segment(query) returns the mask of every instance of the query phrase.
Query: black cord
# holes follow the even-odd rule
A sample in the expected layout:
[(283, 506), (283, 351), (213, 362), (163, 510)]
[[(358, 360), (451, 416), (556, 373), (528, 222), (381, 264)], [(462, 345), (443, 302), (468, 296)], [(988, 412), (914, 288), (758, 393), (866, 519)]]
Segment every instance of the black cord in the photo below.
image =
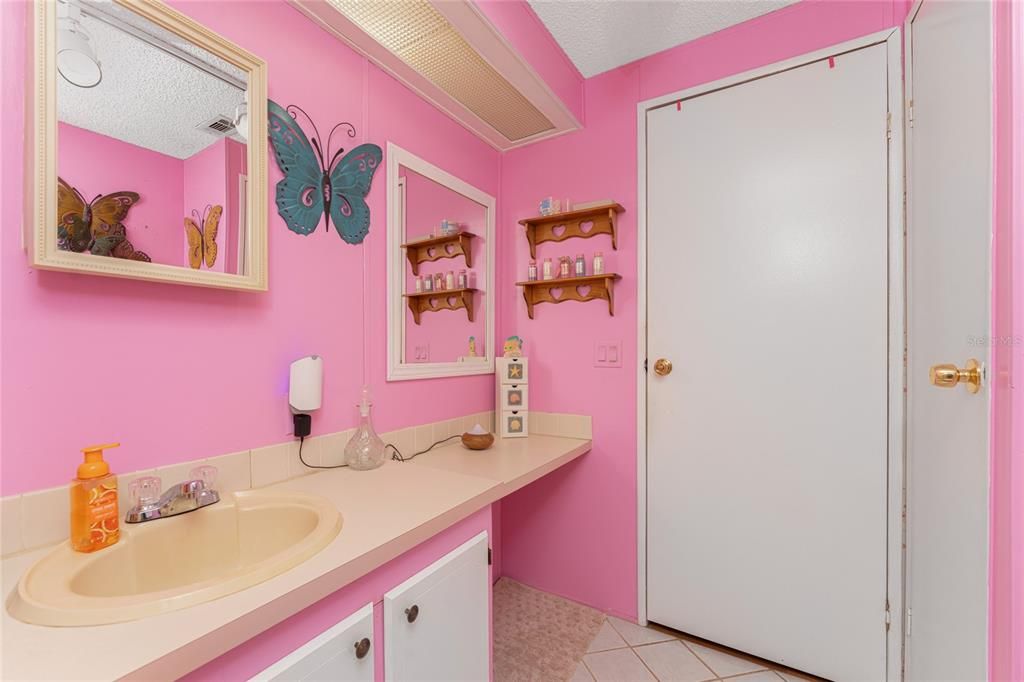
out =
[(304, 459), (302, 455), (302, 447), (304, 442), (305, 436), (301, 436), (300, 439), (300, 443), (298, 455), (301, 463), (308, 468), (321, 469), (332, 469), (345, 467), (349, 466), (347, 464), (331, 465), (309, 465)]
[(461, 434), (459, 434), (437, 441), (424, 450), (415, 453), (407, 457), (403, 457), (398, 449), (395, 446), (388, 444), (394, 451), (393, 460), (403, 462), (410, 461), (420, 455), (427, 453), (435, 447), (439, 445), (455, 438), (461, 438)]
[[(441, 444), (456, 438), (461, 438), (461, 434), (449, 437), (435, 442), (424, 450), (415, 453), (407, 457), (403, 456), (400, 451), (394, 444), (390, 443), (385, 444), (385, 451), (389, 448), (394, 451), (391, 459), (394, 461), (405, 462), (413, 460), (417, 456), (427, 453), (437, 446)], [(300, 444), (298, 454), (301, 463), (308, 468), (321, 469), (333, 469), (347, 467), (347, 464), (331, 465), (312, 465), (307, 463), (304, 459), (302, 453), (302, 449), (305, 437), (300, 437)]]

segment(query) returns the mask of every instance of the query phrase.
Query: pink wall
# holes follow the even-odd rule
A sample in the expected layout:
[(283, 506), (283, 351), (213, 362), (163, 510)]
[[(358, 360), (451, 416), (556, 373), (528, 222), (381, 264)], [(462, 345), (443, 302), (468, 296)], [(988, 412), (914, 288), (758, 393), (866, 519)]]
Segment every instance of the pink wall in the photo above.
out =
[[(314, 434), (342, 430), (356, 424), (359, 387), (365, 381), (372, 386), (376, 425), (381, 431), (487, 409), (492, 405), (493, 378), (482, 376), (385, 384), (385, 182), (383, 166), (367, 199), (372, 213), (371, 232), (361, 247), (344, 244), (333, 229), (302, 237), (289, 232), (275, 210), (273, 187), (282, 175), (269, 160), (269, 292), (241, 293), (33, 270), (10, 230), (0, 244), (0, 320), (5, 332), (0, 350), (2, 421), (0, 428), (0, 461), (3, 495), (64, 484), (72, 475), (83, 445), (117, 439), (123, 446), (109, 455), (115, 471), (136, 470), (281, 442), (291, 435), (286, 396), (289, 362), (315, 352), (325, 357), (324, 404), (313, 420)], [(353, 121), (360, 139), (383, 145), (390, 139), (497, 197), (501, 162), (497, 152), (313, 24), (285, 2), (239, 2), (176, 2), (172, 5), (268, 61), (269, 97), (282, 104), (299, 103), (325, 130), (340, 120)], [(7, 228), (21, 224), (25, 9), (25, 2), (0, 2), (3, 87), (7, 97), (3, 111), (3, 201)], [(332, 85), (326, 88), (321, 71), (300, 66), (330, 63)], [(91, 351), (77, 356), (68, 340), (78, 340)], [(177, 219), (172, 231), (184, 234)]]
[[(1024, 119), (1024, 9), (1017, 4), (1011, 5), (1012, 57), (1012, 115), (1009, 120), (1017, 123), (1011, 138), (1013, 154), (1011, 232), (1013, 287), (1010, 306), (1015, 343), (1012, 352), (1013, 394), (1010, 409), (1012, 428), (1010, 495), (1010, 559), (1009, 571), (1011, 582), (1008, 601), (1011, 614), (1010, 629), (1004, 642), (1009, 650), (1009, 679), (1024, 680), (1024, 398), (1021, 394), (1024, 389), (1024, 131), (1021, 126)], [(1002, 654), (1005, 650), (1000, 648), (997, 653)]]
[(221, 221), (221, 230), (224, 234), (224, 244), (228, 245), (228, 250), (224, 257), (225, 268), (227, 272), (234, 273), (239, 272), (238, 253), (237, 247), (240, 230), (239, 222), (242, 217), (240, 214), (239, 177), (246, 175), (247, 151), (247, 145), (233, 140), (226, 140), (227, 166), (227, 172), (226, 179), (228, 183), (227, 192), (228, 198), (224, 216)]
[(141, 199), (130, 210), (124, 222), (128, 237), (136, 249), (146, 252), (156, 263), (181, 264), (184, 236), (177, 217), (181, 204), (183, 188), (182, 176), (183, 164), (182, 160), (65, 123), (58, 123), (58, 174), (89, 201), (99, 195), (123, 190), (137, 192)]
[(994, 387), (992, 461), (990, 616), (990, 668), (992, 680), (1024, 680), (1024, 401), (1019, 394), (1024, 383), (1024, 256), (1021, 246), (1024, 242), (1024, 127), (1024, 11), (1019, 4), (1001, 2), (994, 5), (994, 76), (995, 80), (994, 133), (994, 175), (995, 181), (993, 259), (995, 283), (992, 338), (996, 340), (992, 349)]
[[(368, 88), (378, 96), (369, 100), (367, 136), (380, 143), (389, 140), (472, 184), (490, 195), (499, 197), (500, 171), (496, 152), (484, 142), (465, 133), (460, 125), (439, 114), (432, 105), (414, 96), (393, 78), (375, 68), (369, 68)], [(369, 297), (367, 301), (368, 335), (373, 341), (367, 345), (366, 365), (374, 378), (375, 403), (387, 405), (400, 401), (409, 414), (408, 421), (398, 422), (394, 416), (379, 419), (379, 426), (386, 429), (406, 423), (432, 421), (431, 414), (456, 414), (458, 406), (483, 405), (489, 410), (493, 405), (493, 375), (423, 381), (384, 382), (387, 358), (387, 323), (386, 288), (383, 284), (386, 260), (383, 214), (385, 200), (382, 180), (371, 208), (381, 216), (378, 229), (367, 237), (374, 242), (368, 253)]]
[[(590, 414), (594, 419), (594, 448), (588, 457), (549, 476), (502, 502), (501, 532), (504, 574), (542, 589), (561, 594), (628, 618), (636, 618), (636, 313), (636, 106), (639, 101), (798, 55), (901, 23), (907, 6), (899, 1), (831, 2), (808, 0), (587, 80), (584, 93), (586, 129), (507, 153), (503, 160), (498, 252), (503, 256), (499, 274), (499, 337), (517, 333), (526, 339), (527, 355), (532, 356), (531, 409)], [(537, 307), (535, 320), (529, 320), (513, 281), (525, 274), (529, 254), (515, 220), (535, 213), (538, 199), (549, 195), (583, 201), (609, 198), (619, 201), (627, 211), (620, 216), (619, 250), (612, 252), (606, 236), (567, 245), (540, 245), (537, 257), (603, 249), (607, 268), (624, 276), (616, 288), (616, 316), (611, 318), (600, 304)], [(621, 369), (593, 368), (593, 343), (620, 341), (624, 361)]]
[[(471, 241), (474, 268), (467, 268), (463, 258), (445, 259), (420, 265), (420, 276), (458, 272), (465, 269), (477, 288), (484, 289), (486, 282), (486, 208), (466, 197), (417, 173), (408, 170), (403, 167), (400, 172), (406, 179), (406, 239), (432, 234), (443, 219), (453, 220), (465, 226), (463, 229), (478, 236)], [(410, 311), (406, 308), (406, 325), (405, 362), (416, 362), (415, 347), (429, 344), (429, 358), (420, 362), (452, 362), (468, 353), (468, 336), (476, 336), (478, 356), (484, 354), (486, 302), (483, 294), (475, 294), (474, 322), (469, 321), (465, 310), (448, 311), (444, 310), (421, 315), (421, 324), (416, 324)], [(415, 278), (409, 265), (405, 263), (406, 291), (415, 291)]]
[[(217, 238), (218, 256), (211, 271), (225, 272), (226, 256), (229, 249), (228, 233), (224, 228), (230, 224), (228, 164), (229, 160), (227, 142), (226, 138), (217, 141), (188, 158), (184, 160), (184, 190), (179, 222), (183, 221), (184, 217), (194, 217), (192, 213), (194, 209), (202, 216), (205, 212), (206, 207), (220, 205), (224, 211), (220, 220)], [(181, 259), (182, 264), (189, 264), (189, 244), (184, 239)], [(197, 220), (200, 230), (204, 228), (202, 220)], [(200, 269), (208, 269), (204, 263)]]

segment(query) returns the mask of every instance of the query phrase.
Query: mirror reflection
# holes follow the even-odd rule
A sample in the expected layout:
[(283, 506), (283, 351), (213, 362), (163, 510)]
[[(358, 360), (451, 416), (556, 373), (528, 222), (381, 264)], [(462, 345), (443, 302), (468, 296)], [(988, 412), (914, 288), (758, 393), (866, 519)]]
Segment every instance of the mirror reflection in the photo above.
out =
[(126, 258), (188, 268), (239, 274), (246, 273), (246, 203), (247, 159), (246, 72), (116, 3), (91, 0), (58, 1), (56, 61), (58, 132), (57, 157), (58, 192), (57, 247), (98, 257)]
[(399, 186), (402, 193), (402, 223), (405, 275), (404, 363), (486, 362), (485, 328), (487, 299), (485, 293), (487, 258), (486, 253), (487, 207), (405, 166), (399, 166)]

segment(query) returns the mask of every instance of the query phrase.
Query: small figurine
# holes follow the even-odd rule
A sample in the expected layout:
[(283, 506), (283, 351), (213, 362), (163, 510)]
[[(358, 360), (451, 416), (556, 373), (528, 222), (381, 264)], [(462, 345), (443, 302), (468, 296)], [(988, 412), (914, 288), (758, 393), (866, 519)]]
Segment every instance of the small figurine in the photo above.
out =
[(504, 343), (504, 357), (508, 358), (521, 357), (522, 353), (523, 340), (517, 336), (509, 336)]
[(477, 357), (476, 347), (476, 343), (475, 336), (470, 336), (468, 342), (468, 357)]

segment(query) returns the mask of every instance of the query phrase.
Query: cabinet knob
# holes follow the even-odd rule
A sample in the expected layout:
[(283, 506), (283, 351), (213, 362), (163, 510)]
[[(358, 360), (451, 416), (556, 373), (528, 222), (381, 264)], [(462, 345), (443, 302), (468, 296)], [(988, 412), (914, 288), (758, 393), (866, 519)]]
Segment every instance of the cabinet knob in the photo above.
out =
[(364, 638), (354, 644), (356, 659), (362, 659), (366, 656), (370, 649), (371, 645), (369, 638)]
[(415, 604), (405, 610), (405, 612), (407, 615), (407, 619), (409, 623), (413, 623), (417, 619), (419, 612), (419, 606)]

